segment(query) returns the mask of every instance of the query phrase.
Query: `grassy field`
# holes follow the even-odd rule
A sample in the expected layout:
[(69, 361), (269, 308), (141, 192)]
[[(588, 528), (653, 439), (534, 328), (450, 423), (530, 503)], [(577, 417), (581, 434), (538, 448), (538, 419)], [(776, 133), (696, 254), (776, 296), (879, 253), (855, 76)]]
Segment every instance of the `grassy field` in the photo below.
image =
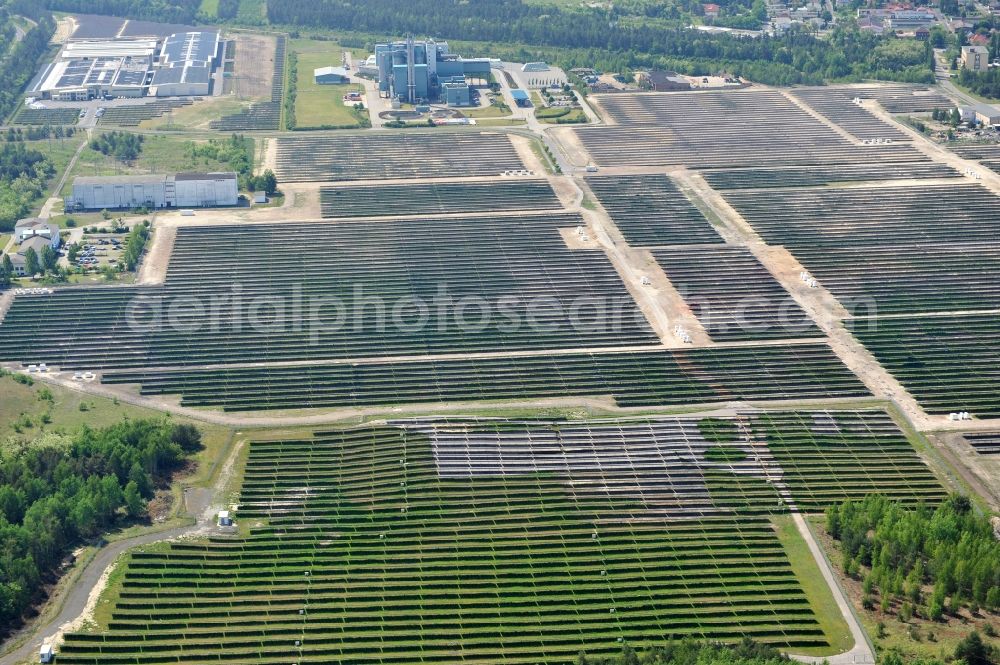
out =
[(534, 138), (531, 142), (531, 150), (546, 168), (546, 173), (550, 175), (554, 173), (556, 165), (554, 164), (552, 159), (546, 153), (540, 140)]
[(83, 135), (79, 135), (64, 139), (52, 139), (26, 142), (26, 147), (43, 153), (52, 161), (55, 170), (53, 177), (49, 179), (45, 192), (32, 203), (32, 214), (37, 214), (71, 161), (73, 155), (83, 140)]
[(575, 124), (587, 122), (587, 116), (583, 109), (566, 107), (550, 107), (548, 108), (536, 110), (535, 117), (543, 123), (554, 124)]
[[(94, 428), (106, 427), (126, 419), (158, 419), (167, 418), (179, 422), (195, 422), (185, 418), (176, 418), (162, 412), (76, 391), (34, 380), (31, 386), (14, 379), (14, 375), (2, 375), (0, 379), (0, 394), (4, 395), (0, 403), (0, 447), (13, 440), (32, 440), (46, 434), (70, 434), (85, 425)], [(232, 439), (232, 429), (195, 421), (202, 434), (204, 447), (195, 457), (197, 466), (181, 478), (189, 485), (207, 486), (215, 475)]]
[(19, 439), (31, 439), (48, 432), (60, 433), (74, 430), (85, 424), (92, 427), (102, 427), (118, 422), (122, 417), (137, 418), (157, 418), (164, 417), (158, 412), (92, 396), (36, 381), (31, 386), (16, 382), (12, 376), (1, 376), (0, 381), (0, 392), (4, 396), (0, 403), (0, 441), (5, 441), (11, 437)]
[(208, 125), (211, 121), (219, 119), (224, 116), (236, 113), (247, 106), (249, 102), (234, 96), (225, 95), (218, 97), (211, 97), (187, 106), (181, 107), (159, 117), (145, 120), (140, 123), (140, 128), (147, 129), (155, 129), (163, 131), (180, 131), (190, 129), (208, 129)]
[(344, 105), (342, 99), (347, 92), (364, 90), (360, 84), (329, 85), (320, 85), (315, 82), (313, 75), (314, 69), (327, 66), (341, 66), (342, 48), (336, 42), (302, 39), (291, 39), (289, 48), (296, 53), (298, 58), (296, 84), (295, 112), (296, 128), (315, 128), (327, 126), (341, 126), (358, 127), (362, 126), (352, 108)]
[(127, 164), (88, 148), (82, 152), (63, 188), (61, 195), (66, 196), (72, 193), (72, 178), (76, 176), (94, 176), (127, 175), (154, 173), (168, 173), (180, 171), (207, 171), (230, 170), (227, 163), (195, 156), (190, 153), (194, 142), (185, 138), (168, 135), (146, 135), (140, 156), (132, 163)]
[(219, 0), (202, 0), (199, 9), (200, 13), (208, 17), (216, 17), (218, 10)]
[(240, 0), (237, 16), (237, 21), (240, 23), (253, 25), (258, 24), (263, 24), (263, 20), (265, 15), (265, 4), (264, 0)]
[(808, 545), (799, 533), (791, 516), (786, 515), (772, 517), (777, 534), (797, 578), (800, 582), (820, 625), (830, 640), (832, 651), (837, 652), (845, 651), (853, 646), (849, 628), (840, 611), (829, 587), (825, 582), (819, 567), (809, 550)]
[(526, 124), (526, 120), (511, 118), (488, 118), (484, 119), (477, 119), (476, 122), (478, 126), (513, 126)]
[(501, 101), (499, 104), (494, 103), (484, 107), (465, 109), (460, 109), (464, 116), (472, 118), (500, 118), (510, 116), (511, 110), (508, 106)]

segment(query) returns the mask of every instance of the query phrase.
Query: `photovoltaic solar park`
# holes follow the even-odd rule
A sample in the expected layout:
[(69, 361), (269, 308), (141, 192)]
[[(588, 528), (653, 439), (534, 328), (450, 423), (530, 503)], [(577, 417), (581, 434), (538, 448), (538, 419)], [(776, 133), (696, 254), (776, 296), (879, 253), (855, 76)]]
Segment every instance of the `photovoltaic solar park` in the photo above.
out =
[(251, 526), (246, 536), (223, 536), (132, 553), (121, 594), (105, 633), (69, 635), (59, 657), (65, 663), (103, 663), (236, 661), (317, 663), (362, 658), (378, 663), (469, 662), (497, 659), (519, 663), (565, 663), (581, 651), (607, 655), (620, 649), (620, 639), (638, 647), (660, 643), (664, 635), (730, 640), (750, 636), (785, 648), (822, 647), (829, 642), (767, 517), (806, 505), (813, 509), (879, 489), (907, 503), (940, 501), (943, 492), (893, 422), (878, 412), (801, 412), (715, 419), (677, 418), (572, 422), (445, 419), (413, 420), (319, 432), (300, 438), (251, 442), (238, 513)]
[(438, 182), (401, 185), (396, 188), (396, 196), (386, 199), (383, 188), (363, 185), (354, 186), (324, 187), (320, 190), (322, 216), (326, 218), (435, 214), (469, 213), (483, 210), (559, 210), (562, 205), (546, 180), (511, 178), (498, 182), (488, 181)]
[[(659, 95), (606, 95), (597, 103), (616, 124), (609, 127), (587, 127), (574, 130), (578, 138), (598, 166), (633, 166), (684, 165), (698, 168), (782, 164), (787, 165), (881, 163), (922, 161), (926, 158), (908, 144), (858, 145), (864, 136), (848, 138), (809, 114), (789, 96), (779, 91), (752, 90)], [(883, 123), (886, 135), (894, 136), (892, 127)], [(879, 120), (870, 114), (866, 126)]]
[[(962, 482), (932, 449), (941, 430), (988, 456), (996, 453), (1000, 414), (1000, 223), (998, 151), (938, 147), (892, 116), (938, 110), (948, 98), (923, 85), (860, 85), (592, 94), (585, 99), (602, 120), (582, 126), (480, 126), (276, 133), (255, 137), (259, 170), (273, 168), (284, 196), (235, 210), (156, 211), (151, 244), (133, 283), (60, 285), (19, 291), (0, 301), (0, 364), (132, 404), (233, 427), (232, 528), (212, 523), (197, 536), (135, 548), (118, 568), (96, 624), (66, 633), (56, 663), (104, 665), (163, 663), (562, 664), (687, 637), (730, 642), (750, 637), (797, 655), (854, 657), (854, 639), (810, 530), (828, 507), (878, 493), (908, 508), (937, 506)], [(256, 120), (246, 112), (223, 120), (236, 131), (276, 127), (276, 115)], [(282, 100), (283, 72), (275, 71), (275, 96)], [(135, 120), (122, 108), (115, 124)]]
[(499, 133), (458, 133), (439, 134), (425, 133), (351, 135), (332, 137), (295, 136), (275, 139), (277, 145), (276, 174), (281, 182), (365, 180), (408, 178), (436, 178), (468, 176), (498, 176), (507, 171), (525, 169), (509, 136)]
[[(186, 365), (504, 351), (574, 347), (612, 347), (656, 344), (658, 339), (630, 297), (613, 267), (601, 252), (568, 252), (558, 232), (559, 227), (575, 228), (581, 221), (576, 216), (558, 214), (329, 224), (294, 224), (180, 228), (163, 288), (75, 289), (17, 299), (0, 331), (4, 346), (28, 362), (49, 361), (69, 369)], [(231, 284), (241, 284), (239, 298), (248, 303), (261, 298), (302, 301), (302, 311), (284, 315), (301, 318), (300, 325), (249, 326), (247, 306), (229, 305), (216, 312), (200, 307), (180, 315), (185, 324), (154, 329), (128, 325), (129, 317), (144, 322), (205, 292), (226, 296)], [(614, 325), (599, 320), (587, 330), (571, 325), (571, 301), (582, 296), (607, 298), (606, 307), (619, 315)], [(465, 301), (506, 307), (505, 315), (474, 326), (462, 326)], [(36, 336), (44, 328), (53, 344), (27, 350), (19, 341)], [(309, 252), (307, 242), (330, 248), (323, 252)], [(44, 321), (37, 320), (39, 310), (46, 312)], [(547, 307), (535, 302), (544, 295)]]

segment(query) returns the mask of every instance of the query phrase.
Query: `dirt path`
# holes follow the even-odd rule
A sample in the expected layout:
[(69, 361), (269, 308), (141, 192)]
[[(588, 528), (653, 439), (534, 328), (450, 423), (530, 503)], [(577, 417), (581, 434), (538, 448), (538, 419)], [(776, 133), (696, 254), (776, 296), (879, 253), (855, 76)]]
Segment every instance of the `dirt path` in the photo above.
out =
[(869, 351), (845, 329), (840, 320), (845, 313), (836, 298), (820, 284), (817, 288), (807, 288), (797, 276), (804, 268), (791, 254), (766, 245), (750, 224), (698, 175), (688, 179), (698, 197), (707, 204), (718, 218), (743, 240), (747, 247), (810, 316), (826, 336), (833, 350), (845, 365), (860, 378), (875, 397), (896, 402), (913, 424), (921, 430), (931, 427), (934, 422), (896, 378), (883, 368)]
[[(922, 152), (933, 161), (947, 164), (963, 175), (969, 168), (980, 176), (975, 182), (989, 189), (995, 194), (1000, 196), (1000, 175), (982, 165), (978, 161), (963, 158), (943, 146), (932, 141), (915, 129), (897, 121), (877, 103), (865, 102), (863, 107), (881, 120), (891, 123), (896, 129), (911, 137), (913, 147)], [(949, 183), (954, 184), (954, 178)]]
[(846, 140), (853, 144), (860, 143), (860, 139), (853, 135), (825, 116), (821, 114), (795, 95), (791, 94), (789, 90), (780, 88), (767, 88), (778, 92), (790, 102), (819, 122), (839, 135)]
[(89, 142), (91, 132), (88, 128), (85, 139), (76, 150), (71, 159), (54, 188), (50, 197), (46, 200), (41, 209), (39, 215), (40, 219), (47, 219), (51, 217), (52, 209), (58, 202), (62, 201), (61, 193), (70, 174), (74, 169), (76, 163)]
[(154, 231), (152, 241), (140, 268), (137, 278), (137, 285), (159, 285), (164, 283), (178, 228), (174, 226), (159, 226), (154, 221), (153, 227)]
[(508, 136), (516, 152), (527, 170), (534, 171), (536, 175), (545, 175), (548, 171), (545, 165), (532, 149), (531, 140), (527, 137), (510, 133)]
[(277, 156), (278, 140), (275, 138), (266, 138), (262, 140), (262, 159), (259, 171), (269, 169), (276, 172), (277, 166)]
[(994, 455), (980, 455), (964, 440), (959, 432), (936, 432), (926, 434), (934, 448), (960, 476), (962, 480), (986, 501), (992, 511), (1000, 511), (1000, 458)]
[[(607, 212), (586, 185), (585, 179), (573, 182), (582, 190), (587, 187), (594, 210), (580, 210), (601, 247), (609, 257), (630, 293), (665, 347), (708, 346), (712, 342), (703, 326), (652, 255), (648, 250), (631, 248)], [(674, 332), (674, 327), (681, 325), (691, 337), (690, 344), (684, 343)]]
[(77, 22), (75, 18), (71, 16), (67, 16), (57, 21), (56, 26), (56, 30), (52, 37), (51, 42), (55, 44), (62, 44), (70, 37), (77, 27)]

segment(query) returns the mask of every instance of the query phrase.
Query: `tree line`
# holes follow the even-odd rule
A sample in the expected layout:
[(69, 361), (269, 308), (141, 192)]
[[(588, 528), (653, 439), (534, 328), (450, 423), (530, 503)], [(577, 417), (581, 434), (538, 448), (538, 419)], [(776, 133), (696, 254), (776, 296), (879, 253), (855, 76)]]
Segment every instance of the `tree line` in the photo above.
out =
[(72, 138), (76, 133), (76, 128), (59, 125), (52, 126), (47, 124), (41, 125), (31, 125), (24, 127), (9, 127), (4, 135), (4, 140), (9, 143), (24, 141), (34, 141), (45, 140), (53, 138), (57, 139)]
[(164, 420), (127, 420), (102, 430), (85, 427), (71, 437), (48, 434), (33, 442), (16, 445), (0, 452), (0, 638), (17, 627), (30, 607), (44, 599), (46, 585), (54, 581), (58, 567), (73, 547), (123, 524), (144, 518), (155, 489), (168, 481), (171, 473), (180, 467), (188, 455), (200, 448), (200, 433), (194, 426), (171, 424)]
[(135, 225), (126, 237), (122, 257), (122, 261), (126, 269), (133, 272), (138, 266), (139, 262), (147, 244), (151, 234), (151, 226), (149, 221), (145, 220), (143, 223)]
[(954, 494), (935, 508), (925, 506), (909, 509), (880, 495), (871, 495), (858, 502), (849, 501), (826, 510), (826, 529), (842, 546), (844, 572), (861, 579), (864, 596), (862, 602), (869, 609), (874, 609), (877, 595), (883, 612), (896, 610), (904, 621), (917, 612), (928, 620), (937, 621), (963, 607), (976, 611), (981, 607), (994, 611), (1000, 609), (1000, 546), (988, 517), (974, 512), (967, 497)]

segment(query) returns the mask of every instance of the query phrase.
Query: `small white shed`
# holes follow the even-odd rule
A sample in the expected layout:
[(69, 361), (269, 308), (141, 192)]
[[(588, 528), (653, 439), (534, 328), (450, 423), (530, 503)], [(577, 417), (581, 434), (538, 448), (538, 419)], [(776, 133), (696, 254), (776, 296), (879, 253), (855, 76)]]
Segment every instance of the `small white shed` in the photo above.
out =
[(262, 191), (255, 191), (253, 194), (253, 202), (256, 204), (262, 204), (267, 203), (267, 197), (266, 192)]
[(232, 526), (233, 522), (228, 510), (224, 510), (219, 512), (218, 519), (218, 526)]
[(52, 663), (54, 659), (55, 654), (53, 648), (50, 644), (43, 644), (40, 649), (39, 654), (39, 663)]

